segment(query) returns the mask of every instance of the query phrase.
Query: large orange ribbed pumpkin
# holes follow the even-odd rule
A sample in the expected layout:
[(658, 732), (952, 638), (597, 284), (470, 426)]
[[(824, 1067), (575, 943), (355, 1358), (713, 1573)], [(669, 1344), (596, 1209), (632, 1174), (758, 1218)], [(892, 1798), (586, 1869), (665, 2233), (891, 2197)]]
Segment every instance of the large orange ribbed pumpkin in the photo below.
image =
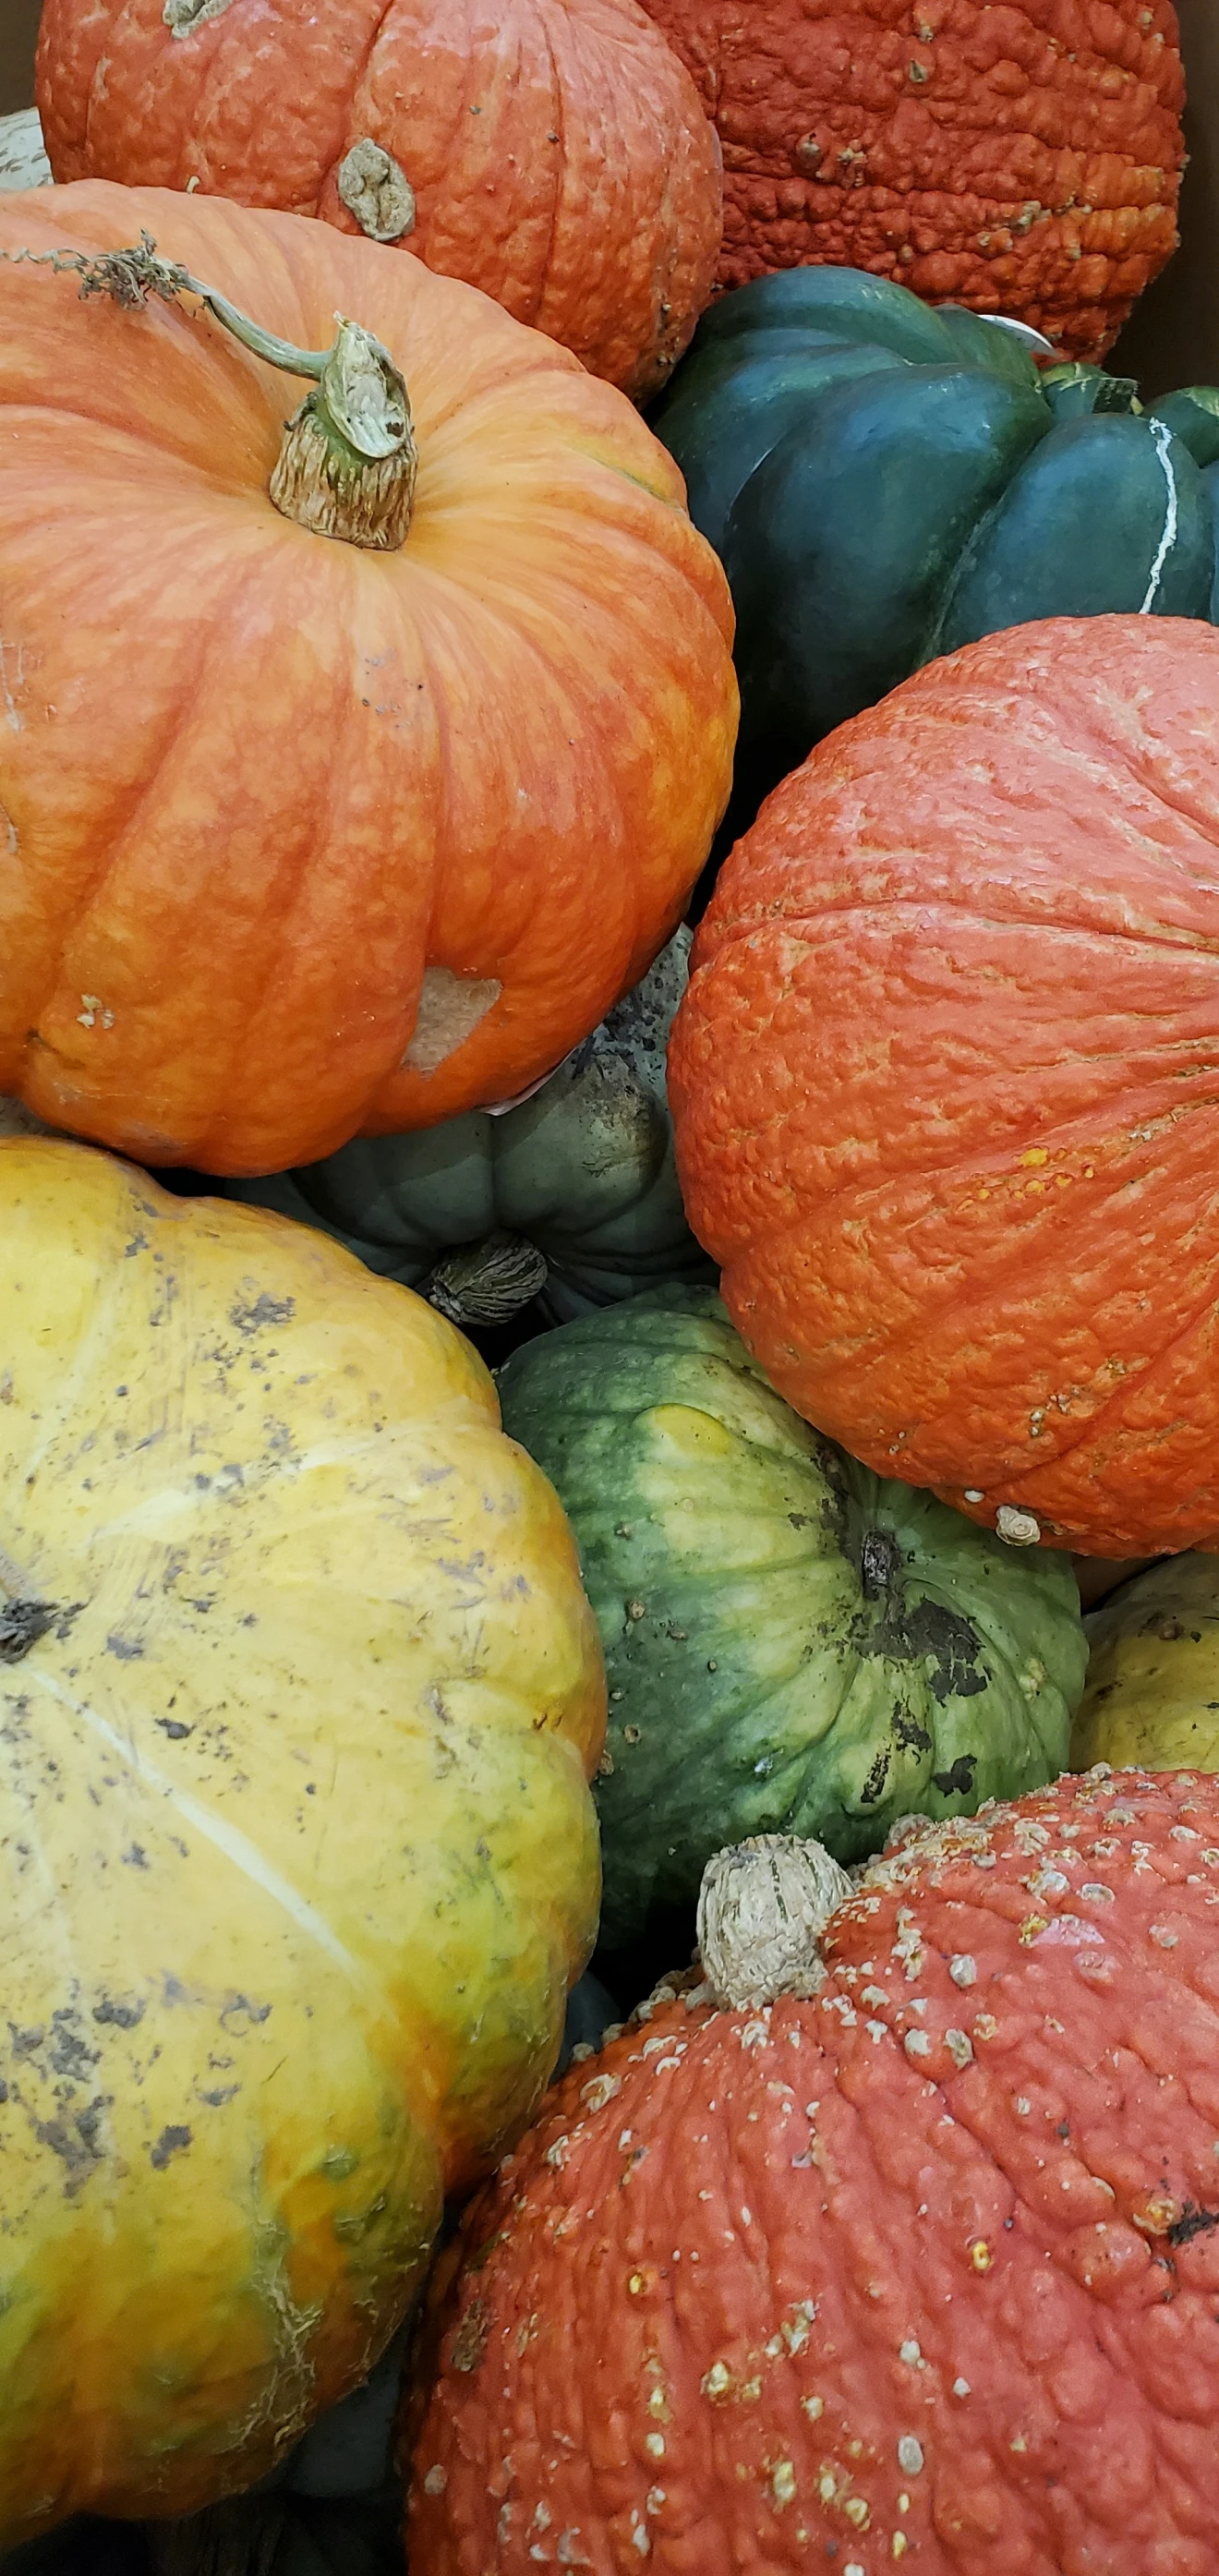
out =
[(636, 0), (163, 0), (46, 0), (39, 39), (38, 95), (53, 172), (61, 182), (90, 177), (203, 191), (324, 219), (381, 241), (406, 241), (433, 269), (482, 287), (514, 315), (572, 348), (593, 371), (641, 398), (657, 389), (684, 349), (713, 282), (722, 231), (720, 151), (689, 74)]
[(723, 1292), (739, 1330), (788, 1401), (874, 1468), (925, 1485), (1005, 1534), (1113, 1557), (1219, 1544), (1219, 633), (1193, 620), (1112, 617), (1022, 626), (935, 663), (832, 736), (774, 793), (724, 869), (699, 937), (668, 1060), (682, 1180), (692, 1224), (724, 1269)]
[(765, 271), (810, 262), (852, 265), (895, 278), (924, 296), (1024, 318), (1077, 358), (1098, 359), (1110, 345), (1135, 299), (1175, 248), (1183, 89), (1176, 9), (1164, 0), (852, 0), (647, 0), (652, 13), (692, 71), (724, 144), (725, 208), (721, 282), (734, 287)]
[(311, 1162), (362, 1132), (406, 1131), (515, 1094), (559, 1061), (645, 969), (680, 917), (727, 793), (735, 715), (730, 602), (719, 565), (684, 513), (681, 477), (625, 399), (477, 292), (325, 225), (191, 197), (86, 183), (0, 199), (0, 251), (132, 244), (146, 227), (172, 257), (303, 352), (332, 342), (337, 307), (385, 343), (405, 377), (419, 460), (409, 527), (397, 551), (368, 550), (368, 539), (399, 532), (406, 485), (389, 494), (397, 518), (349, 542), (283, 515), (267, 489), (310, 426), (283, 427), (305, 386), (248, 353), (189, 297), (124, 311), (44, 266), (0, 264), (0, 1086), (49, 1121), (148, 1160), (245, 1174)]

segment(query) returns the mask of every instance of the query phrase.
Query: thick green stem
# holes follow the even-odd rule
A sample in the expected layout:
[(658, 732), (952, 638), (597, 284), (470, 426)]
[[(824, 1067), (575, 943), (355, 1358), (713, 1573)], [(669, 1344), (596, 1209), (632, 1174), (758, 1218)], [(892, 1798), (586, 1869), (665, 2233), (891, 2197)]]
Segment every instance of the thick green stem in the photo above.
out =
[(406, 384), (388, 350), (361, 325), (337, 315), (338, 333), (330, 349), (309, 352), (264, 329), (179, 263), (158, 259), (155, 243), (145, 232), (135, 247), (89, 257), (75, 251), (2, 253), (3, 257), (77, 274), (82, 298), (102, 293), (130, 309), (156, 296), (165, 302), (193, 294), (221, 326), (260, 360), (288, 374), (313, 379), (315, 387), (289, 422), (268, 488), (271, 501), (282, 514), (314, 532), (372, 550), (397, 550), (409, 529), (418, 461)]

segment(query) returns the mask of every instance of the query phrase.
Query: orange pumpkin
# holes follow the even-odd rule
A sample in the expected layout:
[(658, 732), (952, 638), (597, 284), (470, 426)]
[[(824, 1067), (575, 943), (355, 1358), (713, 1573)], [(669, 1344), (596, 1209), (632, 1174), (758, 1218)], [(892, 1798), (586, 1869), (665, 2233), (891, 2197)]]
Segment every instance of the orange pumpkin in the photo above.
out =
[(336, 307), (365, 325), (400, 361), (413, 409), (418, 481), (385, 494), (395, 525), (377, 527), (380, 464), (368, 466), (369, 524), (345, 542), (285, 516), (284, 461), (309, 431), (308, 406), (284, 438), (293, 385), (180, 295), (128, 312), (42, 266), (0, 265), (0, 1086), (48, 1121), (153, 1162), (248, 1174), (318, 1160), (355, 1134), (406, 1131), (515, 1094), (555, 1064), (641, 975), (680, 917), (727, 793), (735, 720), (730, 603), (720, 567), (683, 512), (681, 476), (624, 399), (473, 290), (319, 224), (190, 197), (88, 184), (0, 199), (0, 250), (130, 245), (142, 232), (305, 354), (332, 339)]
[(1176, 247), (1176, 211), (1183, 160), (1181, 59), (1173, 0), (1007, 0), (812, 0), (647, 0), (652, 14), (691, 70), (724, 143), (725, 209), (720, 284), (734, 287), (766, 271), (810, 262), (854, 266), (894, 278), (924, 296), (1024, 318), (1077, 358), (1100, 359), (1138, 296)]
[(1219, 2495), (1216, 2192), (1219, 2040), (1214, 1935), (1219, 1793), (1213, 1777), (1129, 1770), (1069, 1779), (983, 1816), (903, 1834), (852, 1889), (818, 1848), (766, 1837), (717, 1857), (705, 1881), (699, 1933), (706, 1980), (667, 1978), (628, 2026), (574, 2065), (441, 2260), (433, 2329), (436, 2378), (421, 2394), (409, 2543), (410, 2576), (533, 2576), (538, 2565), (608, 2576), (924, 2576), (1213, 2576)]
[(875, 1470), (924, 1485), (1006, 1537), (1118, 1558), (1219, 1544), (1219, 634), (1200, 621), (1130, 616), (1024, 625), (935, 663), (825, 741), (772, 796), (719, 877), (670, 1049), (669, 1078), (685, 1203), (698, 1236), (724, 1267), (723, 1294), (742, 1335), (787, 1400)]
[(636, 0), (388, 0), (166, 0), (46, 0), (39, 43), (38, 94), (54, 176), (186, 187), (324, 219), (379, 241), (406, 241), (433, 269), (483, 288), (511, 313), (573, 349), (592, 371), (641, 398), (658, 388), (684, 349), (713, 284), (721, 234), (721, 156), (692, 79)]

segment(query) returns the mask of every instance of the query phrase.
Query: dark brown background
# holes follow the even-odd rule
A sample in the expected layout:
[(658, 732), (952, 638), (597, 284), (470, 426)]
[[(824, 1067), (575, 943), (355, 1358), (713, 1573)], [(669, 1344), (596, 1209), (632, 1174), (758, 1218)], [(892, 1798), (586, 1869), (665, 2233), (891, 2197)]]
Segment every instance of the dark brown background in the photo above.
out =
[[(1145, 296), (1110, 363), (1138, 376), (1149, 393), (1189, 381), (1219, 382), (1219, 0), (1178, 0), (1191, 98), (1186, 128), (1191, 158), (1182, 199), (1182, 247), (1162, 278)], [(0, 115), (31, 103), (33, 91), (33, 52), (40, 0), (0, 0)]]

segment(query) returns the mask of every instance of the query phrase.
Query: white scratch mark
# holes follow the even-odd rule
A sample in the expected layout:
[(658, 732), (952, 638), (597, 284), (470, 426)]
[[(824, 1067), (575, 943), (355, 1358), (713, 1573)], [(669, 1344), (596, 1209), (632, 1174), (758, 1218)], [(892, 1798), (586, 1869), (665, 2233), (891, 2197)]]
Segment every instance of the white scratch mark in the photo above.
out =
[(15, 733), (24, 729), (24, 719), (18, 708), (9, 679), (6, 658), (10, 650), (15, 651), (15, 685), (19, 692), (24, 685), (23, 646), (10, 647), (0, 640), (0, 693), (3, 697), (9, 729)]
[(89, 1703), (77, 1697), (51, 1676), (35, 1672), (30, 1681), (85, 1722), (144, 1785), (165, 1800), (236, 1867), (239, 1872), (271, 1898), (305, 1936), (323, 1950), (339, 1966), (352, 1983), (384, 2005), (385, 2000), (363, 1964), (353, 1957), (321, 1914), (274, 1867), (244, 1834), (213, 1814), (188, 1792), (180, 1789)]
[(1171, 434), (1167, 424), (1153, 417), (1149, 424), (1153, 440), (1167, 486), (1168, 504), (1159, 546), (1151, 570), (1147, 588), (1139, 613), (1147, 614), (1152, 611), (1160, 588), (1166, 561), (1177, 539), (1179, 520), (1178, 494), (1170, 459)]

